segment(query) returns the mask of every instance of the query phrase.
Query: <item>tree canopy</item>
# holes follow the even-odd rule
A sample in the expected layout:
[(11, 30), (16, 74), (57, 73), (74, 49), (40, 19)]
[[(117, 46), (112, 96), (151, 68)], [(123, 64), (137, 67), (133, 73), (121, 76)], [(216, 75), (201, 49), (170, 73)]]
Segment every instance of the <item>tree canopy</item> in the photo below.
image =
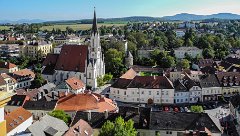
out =
[(116, 118), (114, 122), (109, 121), (105, 122), (101, 129), (100, 128), (100, 132), (99, 136), (136, 136), (137, 134), (137, 132), (135, 128), (134, 127), (134, 122), (132, 120), (124, 121), (125, 120), (121, 117), (117, 117), (119, 118)]

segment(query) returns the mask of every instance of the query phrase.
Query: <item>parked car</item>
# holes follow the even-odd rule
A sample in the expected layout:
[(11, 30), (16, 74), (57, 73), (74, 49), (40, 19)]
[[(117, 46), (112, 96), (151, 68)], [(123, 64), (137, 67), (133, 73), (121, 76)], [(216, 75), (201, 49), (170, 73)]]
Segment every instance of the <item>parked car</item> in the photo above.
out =
[(168, 107), (164, 107), (164, 111), (169, 111), (169, 108)]

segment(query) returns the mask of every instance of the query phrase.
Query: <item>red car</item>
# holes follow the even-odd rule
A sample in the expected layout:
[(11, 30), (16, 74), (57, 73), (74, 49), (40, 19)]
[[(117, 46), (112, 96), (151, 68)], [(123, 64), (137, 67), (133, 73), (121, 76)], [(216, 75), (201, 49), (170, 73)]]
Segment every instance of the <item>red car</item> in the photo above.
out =
[(176, 106), (174, 109), (175, 112), (179, 112), (179, 110)]
[(164, 111), (169, 111), (169, 109), (170, 108), (166, 107), (165, 106)]

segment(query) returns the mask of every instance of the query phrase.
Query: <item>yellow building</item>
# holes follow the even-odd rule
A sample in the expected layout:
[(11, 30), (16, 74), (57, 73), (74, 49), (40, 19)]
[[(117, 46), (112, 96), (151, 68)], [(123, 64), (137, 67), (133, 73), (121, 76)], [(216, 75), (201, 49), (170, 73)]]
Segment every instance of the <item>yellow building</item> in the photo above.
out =
[(37, 57), (46, 57), (48, 53), (51, 53), (52, 51), (52, 43), (43, 41), (36, 42), (38, 41), (31, 41), (33, 42), (28, 42), (28, 43), (24, 45), (20, 45), (19, 48), (19, 55), (22, 56)]
[(5, 106), (7, 102), (11, 100), (11, 96), (15, 95), (13, 93), (1, 92), (0, 90), (0, 136), (6, 136), (6, 120), (4, 118), (4, 106)]

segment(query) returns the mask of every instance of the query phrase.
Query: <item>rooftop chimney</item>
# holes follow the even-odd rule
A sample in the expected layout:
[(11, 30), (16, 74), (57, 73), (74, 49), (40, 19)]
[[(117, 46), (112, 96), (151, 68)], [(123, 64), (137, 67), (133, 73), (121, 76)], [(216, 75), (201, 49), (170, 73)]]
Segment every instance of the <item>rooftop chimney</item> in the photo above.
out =
[(55, 97), (54, 91), (50, 92), (52, 93), (52, 98), (54, 101), (54, 95)]
[(88, 111), (87, 116), (88, 114), (88, 121), (91, 121), (91, 111)]
[(109, 118), (108, 117), (108, 110), (106, 110), (104, 111), (105, 119)]

